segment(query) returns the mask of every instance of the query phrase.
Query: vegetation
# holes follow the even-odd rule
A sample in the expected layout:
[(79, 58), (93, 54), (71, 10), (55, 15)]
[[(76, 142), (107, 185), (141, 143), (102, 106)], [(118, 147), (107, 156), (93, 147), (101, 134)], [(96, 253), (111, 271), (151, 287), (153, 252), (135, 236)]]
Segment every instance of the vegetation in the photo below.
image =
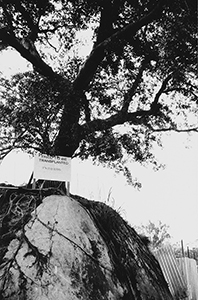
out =
[[(35, 149), (48, 154), (86, 158), (90, 156), (123, 170), (127, 174), (128, 170), (122, 165), (128, 156), (139, 162), (152, 161), (153, 157), (151, 151), (152, 143), (158, 141), (158, 132), (171, 131), (198, 131), (198, 126), (196, 117), (197, 105), (196, 66), (197, 62), (196, 43), (197, 31), (196, 0), (147, 0), (143, 1), (119, 0), (92, 1), (88, 0), (28, 0), (7, 0), (0, 2), (0, 48), (3, 52), (10, 47), (15, 50), (32, 65), (32, 70), (22, 74), (18, 74), (8, 81), (1, 73), (0, 105), (1, 141), (1, 157), (4, 157), (12, 148)], [(83, 43), (79, 37), (87, 31), (91, 32), (92, 49), (89, 55), (81, 56), (79, 50)]]
[(140, 226), (138, 227), (137, 225), (136, 229), (140, 235), (141, 236), (142, 236), (144, 242), (149, 245), (152, 249), (156, 249), (160, 247), (171, 237), (169, 233), (168, 234), (168, 229), (169, 227), (165, 224), (163, 224), (160, 220), (158, 223), (154, 223), (150, 221), (149, 220), (148, 224)]

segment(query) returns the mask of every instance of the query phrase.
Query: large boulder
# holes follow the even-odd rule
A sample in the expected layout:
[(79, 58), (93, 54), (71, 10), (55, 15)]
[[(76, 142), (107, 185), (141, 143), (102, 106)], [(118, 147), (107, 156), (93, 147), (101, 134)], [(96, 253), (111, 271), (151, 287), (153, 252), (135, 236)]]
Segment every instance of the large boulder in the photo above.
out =
[[(117, 212), (103, 203), (91, 201), (75, 196), (71, 197), (56, 195), (52, 195), (47, 197), (26, 216), (28, 210), (21, 209), (22, 217), (14, 221), (10, 217), (2, 223), (0, 257), (0, 291), (2, 299), (16, 300), (20, 299), (37, 300), (66, 300), (103, 300), (129, 299), (148, 300), (167, 300), (172, 299), (158, 263), (140, 237), (120, 216)], [(9, 227), (8, 233), (5, 232), (5, 226)], [(18, 200), (18, 210), (21, 204)]]

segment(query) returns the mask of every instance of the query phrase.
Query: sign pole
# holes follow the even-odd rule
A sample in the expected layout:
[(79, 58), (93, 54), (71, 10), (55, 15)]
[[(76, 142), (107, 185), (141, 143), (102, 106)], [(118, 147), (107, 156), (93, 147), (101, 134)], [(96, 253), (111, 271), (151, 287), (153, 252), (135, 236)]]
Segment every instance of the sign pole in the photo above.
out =
[(33, 177), (32, 189), (36, 189), (36, 179)]
[(70, 182), (68, 180), (66, 183), (66, 190), (67, 196), (70, 196)]

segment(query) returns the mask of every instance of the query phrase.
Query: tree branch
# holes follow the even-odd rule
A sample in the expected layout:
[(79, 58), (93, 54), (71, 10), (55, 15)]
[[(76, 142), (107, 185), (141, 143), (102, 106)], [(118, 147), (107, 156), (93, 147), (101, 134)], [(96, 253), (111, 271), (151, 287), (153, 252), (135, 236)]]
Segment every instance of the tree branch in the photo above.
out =
[(16, 146), (13, 147), (11, 144), (10, 146), (8, 146), (4, 148), (0, 148), (0, 160), (1, 160), (9, 153), (14, 149), (19, 148)]
[(49, 29), (51, 28), (43, 29), (39, 29), (39, 33), (44, 34), (51, 33), (55, 33), (58, 29), (63, 27), (63, 25), (61, 24), (60, 25), (54, 26), (54, 28)]
[(154, 132), (165, 132), (174, 131), (179, 133), (190, 132), (197, 132), (198, 134), (198, 127), (191, 128), (179, 129), (173, 126), (172, 127), (164, 128), (154, 128), (151, 126), (148, 127)]
[(9, 33), (6, 28), (1, 28), (0, 31), (0, 39), (3, 43), (7, 44), (12, 47), (20, 53), (22, 57), (23, 57), (33, 64), (32, 65), (39, 71), (39, 73), (47, 77), (52, 78), (57, 77), (57, 75), (50, 66), (47, 65), (41, 58), (34, 45), (30, 45), (23, 42), (24, 41), (21, 42), (14, 36)]
[(127, 40), (131, 40), (138, 30), (144, 26), (150, 23), (156, 19), (160, 17), (160, 13), (163, 9), (163, 3), (167, 0), (160, 0), (153, 10), (145, 16), (133, 24), (133, 20), (126, 26), (99, 44), (94, 48), (81, 69), (78, 75), (73, 84), (76, 89), (86, 89), (88, 85), (92, 79), (98, 66), (104, 58), (113, 47), (116, 42), (126, 44)]
[(151, 110), (156, 113), (158, 110), (158, 105), (159, 99), (163, 92), (165, 92), (166, 87), (170, 79), (171, 79), (173, 75), (172, 73), (168, 75), (162, 83), (162, 84), (159, 90), (156, 94), (154, 100), (151, 105)]
[[(93, 132), (106, 130), (113, 127), (117, 125), (121, 125), (128, 122), (134, 125), (139, 125), (144, 124), (145, 126), (145, 117), (155, 115), (155, 113), (152, 108), (148, 110), (139, 110), (135, 112), (128, 113), (124, 113), (121, 111), (116, 114), (105, 119), (96, 119), (84, 124), (80, 126), (81, 137), (84, 138), (86, 137)], [(156, 129), (147, 123), (146, 125), (151, 131), (156, 132), (170, 131), (181, 132), (198, 132), (198, 127), (191, 128), (179, 129), (174, 126), (170, 126), (169, 128), (158, 128)]]
[(107, 0), (105, 0), (102, 5), (102, 7), (100, 19), (100, 23), (97, 34), (97, 39), (95, 43), (94, 47), (99, 44), (107, 38), (113, 33), (112, 18), (112, 5), (111, 1)]
[[(16, 148), (18, 148), (18, 146), (16, 145), (27, 131), (28, 130), (24, 130), (23, 132), (16, 137), (12, 138), (9, 138), (9, 142), (11, 142), (11, 144), (5, 147), (1, 148), (0, 149), (0, 159), (4, 158), (9, 152)], [(0, 138), (3, 139), (3, 138), (4, 137)]]
[(139, 71), (134, 81), (132, 86), (131, 87), (127, 92), (124, 97), (123, 105), (121, 111), (124, 113), (126, 113), (128, 110), (130, 103), (132, 100), (132, 96), (134, 95), (139, 83), (140, 83), (145, 66), (148, 61), (146, 58), (142, 63), (142, 64), (139, 69)]
[(158, 106), (158, 102), (161, 95), (165, 89), (167, 85), (169, 80), (172, 78), (172, 74), (168, 75), (163, 82), (159, 90), (156, 95), (154, 100), (149, 110), (139, 110), (134, 112), (128, 113), (127, 112), (129, 104), (130, 104), (131, 98), (135, 91), (141, 78), (143, 70), (145, 65), (148, 61), (146, 58), (139, 70), (139, 72), (130, 90), (126, 93), (122, 109), (116, 114), (109, 117), (110, 118), (104, 119), (96, 119), (86, 123), (86, 124), (81, 125), (81, 129), (82, 133), (86, 136), (95, 131), (100, 131), (108, 129), (116, 125), (124, 124), (124, 123), (128, 122), (134, 124), (132, 125), (137, 125), (144, 124), (145, 122), (145, 117), (147, 116), (156, 115), (156, 113)]
[(185, 87), (187, 88), (183, 87), (174, 87), (168, 88), (164, 90), (164, 93), (175, 92), (180, 92), (180, 93), (182, 92), (190, 94), (194, 96), (194, 97), (198, 97), (196, 93), (196, 91), (195, 93), (192, 89), (195, 87), (190, 88), (192, 87), (190, 85), (189, 88)]
[(83, 137), (87, 136), (91, 133), (95, 132), (96, 131), (102, 131), (110, 128), (116, 125), (120, 125), (125, 123), (127, 122), (131, 123), (135, 125), (143, 124), (144, 122), (144, 117), (145, 117), (151, 114), (151, 110), (140, 110), (135, 112), (129, 113), (122, 113), (121, 111), (114, 115), (108, 118), (104, 119), (96, 119), (84, 124), (80, 126), (80, 130)]

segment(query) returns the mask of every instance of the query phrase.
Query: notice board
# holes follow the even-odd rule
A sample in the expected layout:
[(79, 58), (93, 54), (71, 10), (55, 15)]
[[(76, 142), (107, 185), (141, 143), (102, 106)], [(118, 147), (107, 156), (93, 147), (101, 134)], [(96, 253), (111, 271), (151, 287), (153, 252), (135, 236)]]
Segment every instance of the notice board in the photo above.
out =
[(44, 154), (36, 153), (34, 159), (34, 177), (36, 180), (40, 179), (44, 180), (57, 181), (70, 182), (71, 178), (71, 158), (60, 156), (51, 156)]

